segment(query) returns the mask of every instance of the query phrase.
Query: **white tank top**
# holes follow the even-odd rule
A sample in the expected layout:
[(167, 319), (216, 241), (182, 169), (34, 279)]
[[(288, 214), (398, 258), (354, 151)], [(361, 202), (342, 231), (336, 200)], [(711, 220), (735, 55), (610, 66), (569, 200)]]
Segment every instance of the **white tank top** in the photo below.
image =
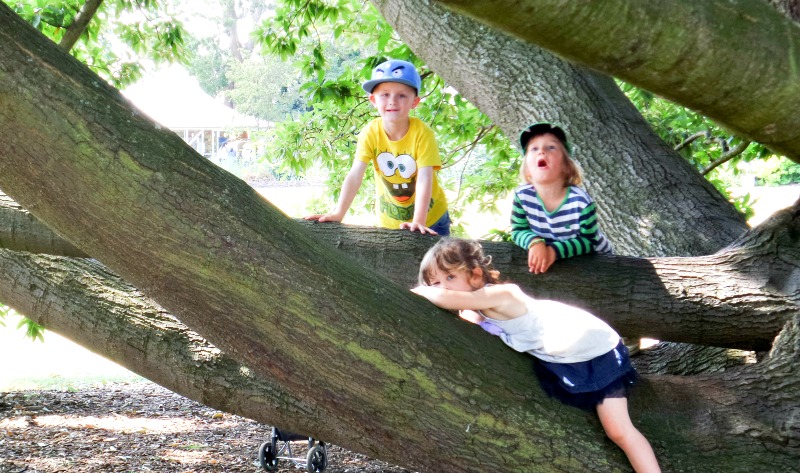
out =
[(538, 300), (526, 295), (528, 312), (512, 320), (498, 320), (486, 317), (490, 321), (502, 329), (501, 339), (511, 348), (520, 352), (527, 352), (541, 360), (557, 363), (570, 363), (586, 361), (606, 353), (616, 347), (620, 340), (619, 334), (603, 321), (585, 310), (552, 300)]

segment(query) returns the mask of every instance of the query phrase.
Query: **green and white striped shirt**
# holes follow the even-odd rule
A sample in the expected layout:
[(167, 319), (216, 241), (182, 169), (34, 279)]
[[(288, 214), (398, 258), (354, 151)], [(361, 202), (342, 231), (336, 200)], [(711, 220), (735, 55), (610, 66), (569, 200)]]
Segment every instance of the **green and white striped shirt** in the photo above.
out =
[(610, 243), (600, 230), (595, 211), (595, 203), (583, 189), (575, 186), (568, 187), (566, 197), (560, 206), (552, 212), (547, 212), (533, 185), (527, 184), (515, 189), (511, 218), (511, 237), (516, 244), (527, 250), (534, 238), (543, 238), (547, 245), (555, 249), (557, 260), (591, 253), (612, 254), (613, 249)]

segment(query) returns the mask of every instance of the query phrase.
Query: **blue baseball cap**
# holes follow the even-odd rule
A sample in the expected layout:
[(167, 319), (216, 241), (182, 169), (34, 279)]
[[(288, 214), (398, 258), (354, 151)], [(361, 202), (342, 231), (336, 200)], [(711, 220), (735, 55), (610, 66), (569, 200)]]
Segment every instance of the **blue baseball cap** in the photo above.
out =
[(387, 60), (376, 67), (373, 71), (371, 79), (363, 83), (362, 87), (367, 93), (371, 93), (378, 84), (386, 82), (395, 82), (407, 85), (414, 88), (419, 96), (421, 85), (421, 79), (415, 67), (412, 63), (401, 60)]
[(565, 132), (560, 126), (545, 122), (539, 122), (531, 125), (520, 133), (519, 141), (523, 156), (526, 152), (526, 148), (528, 143), (532, 138), (546, 134), (551, 134), (557, 137), (565, 147), (568, 153), (571, 153), (571, 146), (568, 140)]

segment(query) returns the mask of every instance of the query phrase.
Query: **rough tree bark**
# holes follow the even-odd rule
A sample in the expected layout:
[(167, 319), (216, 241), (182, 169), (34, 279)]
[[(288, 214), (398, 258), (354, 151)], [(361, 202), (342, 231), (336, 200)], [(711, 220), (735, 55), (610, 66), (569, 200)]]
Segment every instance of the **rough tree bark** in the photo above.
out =
[(324, 417), (328, 414), (292, 397), (290, 393), (268, 378), (257, 376), (210, 344), (96, 261), (88, 259), (58, 257), (6, 250), (0, 250), (0, 270), (6, 277), (0, 279), (0, 299), (22, 314), (47, 328), (175, 392), (214, 408), (268, 423), (282, 425), (290, 423), (290, 417), (299, 415), (310, 418)]
[[(640, 259), (625, 257), (589, 257), (566, 260), (543, 275), (534, 276), (527, 272), (524, 252), (512, 244), (488, 242), (483, 243), (501, 274), (518, 284), (528, 292), (542, 298), (554, 298), (586, 308), (604, 319), (623, 335), (746, 350), (768, 350), (779, 331), (797, 310), (795, 303), (800, 296), (796, 281), (792, 276), (800, 259), (800, 249), (792, 233), (793, 224), (785, 218), (777, 217), (748, 233), (743, 242), (711, 256)], [(333, 246), (365, 266), (374, 269), (402, 287), (413, 287), (419, 262), (431, 243), (431, 238), (372, 227), (354, 227), (336, 224), (321, 225), (299, 220), (314, 238)], [(0, 221), (17, 220), (25, 223), (17, 233), (38, 235), (33, 241), (58, 241), (57, 237), (44, 225), (34, 219), (13, 219), (20, 210), (0, 205)], [(31, 246), (18, 241), (17, 247), (27, 248)], [(56, 251), (64, 245), (53, 245)]]
[(54, 232), (48, 227), (22, 208), (5, 194), (0, 194), (0, 248), (18, 251), (24, 251), (62, 256), (84, 257), (89, 256)]
[(627, 0), (610, 0), (592, 3), (549, 0), (516, 0), (488, 1), (436, 0), (440, 4), (474, 17), (498, 29), (550, 50), (569, 60), (620, 78), (688, 107), (724, 124), (736, 132), (800, 163), (800, 82), (797, 75), (797, 65), (800, 61), (800, 26), (763, 2), (670, 0), (655, 2), (639, 2)]
[[(693, 256), (713, 253), (748, 229), (743, 217), (685, 160), (660, 139), (610, 78), (570, 64), (535, 46), (489, 28), (475, 20), (455, 14), (425, 0), (372, 0), (383, 15), (417, 55), (490, 118), (515, 142), (520, 130), (537, 121), (552, 121), (565, 125), (573, 143), (575, 157), (586, 175), (586, 187), (597, 202), (602, 225), (618, 253), (636, 256)], [(631, 186), (641, 191), (631, 193)]]
[[(23, 206), (83, 250), (99, 259), (232, 357), (292, 393), (292, 397), (329, 413), (322, 420), (296, 416), (289, 427), (373, 456), (426, 471), (615, 471), (628, 468), (619, 451), (608, 448), (594, 418), (544, 399), (529, 374), (528, 359), (493, 343), (474, 344), (475, 328), (458, 323), (393, 283), (341, 256), (266, 203), (252, 189), (192, 152), (180, 139), (142, 118), (115, 92), (67, 56), (12, 21), (2, 21), (0, 61), (0, 140), (6, 153), (0, 163), (0, 185)], [(771, 392), (764, 384), (772, 377), (744, 371), (724, 380), (709, 377), (701, 394), (682, 380), (642, 384), (641, 395), (633, 400), (634, 415), (644, 431), (659, 438), (657, 447), (667, 470), (724, 471), (746, 464), (756, 471), (791, 471), (797, 460), (797, 423), (791, 415), (798, 404), (790, 397), (797, 330), (795, 318), (793, 328), (781, 334), (776, 362), (763, 364), (783, 376)], [(731, 397), (730, 382), (746, 394), (769, 393), (769, 411), (760, 411), (752, 398)], [(665, 415), (684, 420), (678, 423), (664, 422)], [(486, 449), (486, 441), (500, 448)]]
[[(0, 279), (0, 298), (43, 325), (177, 392), (210, 406), (275, 425), (293, 425), (298, 417), (320, 419), (332, 415), (319, 404), (305, 402), (290, 394), (269, 378), (264, 378), (233, 361), (175, 320), (93, 260), (45, 256), (2, 250), (0, 254), (0, 272), (15, 277)], [(651, 421), (649, 437), (657, 446), (670, 448), (661, 460), (666, 466), (692, 464), (686, 471), (722, 471), (710, 467), (701, 451), (732, 447), (729, 442), (740, 445), (743, 450), (733, 455), (747, 455), (746, 471), (792, 471), (781, 460), (781, 456), (753, 460), (751, 448), (739, 438), (765, 437), (767, 445), (776, 444), (796, 448), (799, 443), (790, 420), (797, 414), (797, 342), (788, 335), (797, 332), (794, 326), (779, 340), (774, 350), (788, 352), (744, 369), (732, 369), (722, 375), (686, 378), (658, 376), (649, 378), (633, 399), (632, 409), (643, 419)], [(340, 251), (359, 253), (358, 248), (375, 248), (377, 242), (399, 233), (378, 229), (371, 235), (352, 229), (308, 224), (311, 228), (327, 230), (321, 238), (327, 241), (337, 235)], [(776, 240), (788, 244), (786, 233), (796, 234), (800, 223), (800, 214), (797, 208), (785, 211), (750, 240), (761, 247), (773, 245)], [(406, 249), (419, 256), (429, 244), (425, 238), (410, 239), (402, 237)], [(687, 431), (659, 428), (674, 422), (675, 418), (694, 419)], [(474, 345), (485, 344), (487, 335), (470, 326)], [(501, 356), (491, 360), (498, 364), (513, 362)], [(408, 279), (405, 272), (391, 271), (396, 278)], [(758, 417), (752, 418), (753, 405), (770, 406), (757, 409)], [(509, 245), (493, 244), (489, 250), (501, 250)], [(565, 471), (556, 466), (539, 471)], [(467, 325), (445, 316), (456, 325)], [(507, 356), (511, 358), (521, 356), (508, 351)], [(365, 262), (377, 259), (372, 254)], [(597, 428), (591, 421), (588, 428)]]

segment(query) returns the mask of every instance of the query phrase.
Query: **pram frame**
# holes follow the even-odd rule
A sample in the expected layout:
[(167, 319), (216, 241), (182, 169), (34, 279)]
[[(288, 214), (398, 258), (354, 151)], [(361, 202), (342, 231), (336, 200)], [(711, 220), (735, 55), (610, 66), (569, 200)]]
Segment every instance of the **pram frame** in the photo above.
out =
[[(266, 471), (274, 471), (278, 469), (278, 460), (285, 460), (291, 462), (296, 468), (304, 469), (309, 473), (322, 473), (327, 466), (327, 447), (323, 441), (316, 442), (314, 438), (282, 431), (272, 426), (270, 440), (263, 443), (259, 448), (259, 462)], [(308, 451), (306, 457), (295, 457), (292, 452), (291, 441), (308, 440)], [(278, 442), (283, 442), (279, 447)]]

